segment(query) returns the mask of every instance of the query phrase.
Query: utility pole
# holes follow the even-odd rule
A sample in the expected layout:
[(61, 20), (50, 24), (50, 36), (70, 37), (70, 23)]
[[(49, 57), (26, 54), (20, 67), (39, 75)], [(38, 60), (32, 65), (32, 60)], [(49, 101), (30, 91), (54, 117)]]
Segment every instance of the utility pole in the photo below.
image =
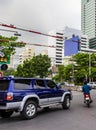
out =
[(91, 82), (91, 54), (89, 52), (89, 82)]

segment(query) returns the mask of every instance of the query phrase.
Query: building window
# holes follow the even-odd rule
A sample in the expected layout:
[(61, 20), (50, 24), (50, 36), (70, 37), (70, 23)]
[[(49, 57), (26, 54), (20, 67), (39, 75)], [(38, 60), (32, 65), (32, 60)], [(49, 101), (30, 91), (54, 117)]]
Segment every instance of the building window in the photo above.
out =
[(60, 52), (56, 52), (56, 54), (63, 54)]
[(56, 49), (56, 51), (62, 51), (62, 49)]

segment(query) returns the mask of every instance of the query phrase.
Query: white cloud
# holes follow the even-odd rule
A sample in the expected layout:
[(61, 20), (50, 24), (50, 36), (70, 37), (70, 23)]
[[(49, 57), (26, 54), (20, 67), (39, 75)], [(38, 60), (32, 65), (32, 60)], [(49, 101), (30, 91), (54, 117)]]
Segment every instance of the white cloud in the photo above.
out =
[[(9, 24), (13, 24), (16, 26), (25, 28), (37, 31), (44, 33), (48, 33), (50, 30), (63, 27), (67, 25), (68, 26), (74, 28), (80, 29), (81, 18), (80, 13), (81, 15), (81, 0), (0, 0), (0, 22), (3, 22)], [(26, 34), (23, 39), (27, 39), (29, 42), (29, 39), (31, 39), (34, 43), (36, 38), (36, 42), (39, 42), (40, 40), (41, 39), (45, 41), (45, 37), (34, 34), (24, 33), (23, 31), (22, 35)], [(22, 40), (22, 37), (21, 38)]]

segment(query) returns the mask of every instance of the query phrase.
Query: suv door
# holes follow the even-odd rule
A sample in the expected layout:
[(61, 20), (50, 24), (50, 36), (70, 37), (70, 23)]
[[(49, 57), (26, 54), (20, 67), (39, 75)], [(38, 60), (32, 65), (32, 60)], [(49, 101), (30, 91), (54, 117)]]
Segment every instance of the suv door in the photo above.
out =
[(51, 80), (46, 80), (47, 88), (48, 93), (49, 91), (49, 103), (56, 103), (61, 101), (61, 98), (63, 94), (63, 91), (57, 88), (57, 85)]
[(37, 94), (40, 99), (40, 105), (47, 105), (48, 103), (49, 92), (46, 88), (46, 87), (45, 83), (43, 79), (35, 79), (33, 84), (34, 90), (36, 94), (36, 96)]

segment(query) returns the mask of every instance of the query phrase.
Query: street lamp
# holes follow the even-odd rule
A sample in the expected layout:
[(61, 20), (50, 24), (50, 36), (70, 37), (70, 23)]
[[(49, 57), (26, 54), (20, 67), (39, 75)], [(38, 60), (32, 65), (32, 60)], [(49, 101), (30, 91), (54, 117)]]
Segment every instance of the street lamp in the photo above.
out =
[(74, 66), (73, 55), (71, 59), (70, 59), (72, 67), (72, 76), (70, 76), (73, 83), (74, 83)]
[(91, 54), (89, 52), (89, 82), (91, 82)]

